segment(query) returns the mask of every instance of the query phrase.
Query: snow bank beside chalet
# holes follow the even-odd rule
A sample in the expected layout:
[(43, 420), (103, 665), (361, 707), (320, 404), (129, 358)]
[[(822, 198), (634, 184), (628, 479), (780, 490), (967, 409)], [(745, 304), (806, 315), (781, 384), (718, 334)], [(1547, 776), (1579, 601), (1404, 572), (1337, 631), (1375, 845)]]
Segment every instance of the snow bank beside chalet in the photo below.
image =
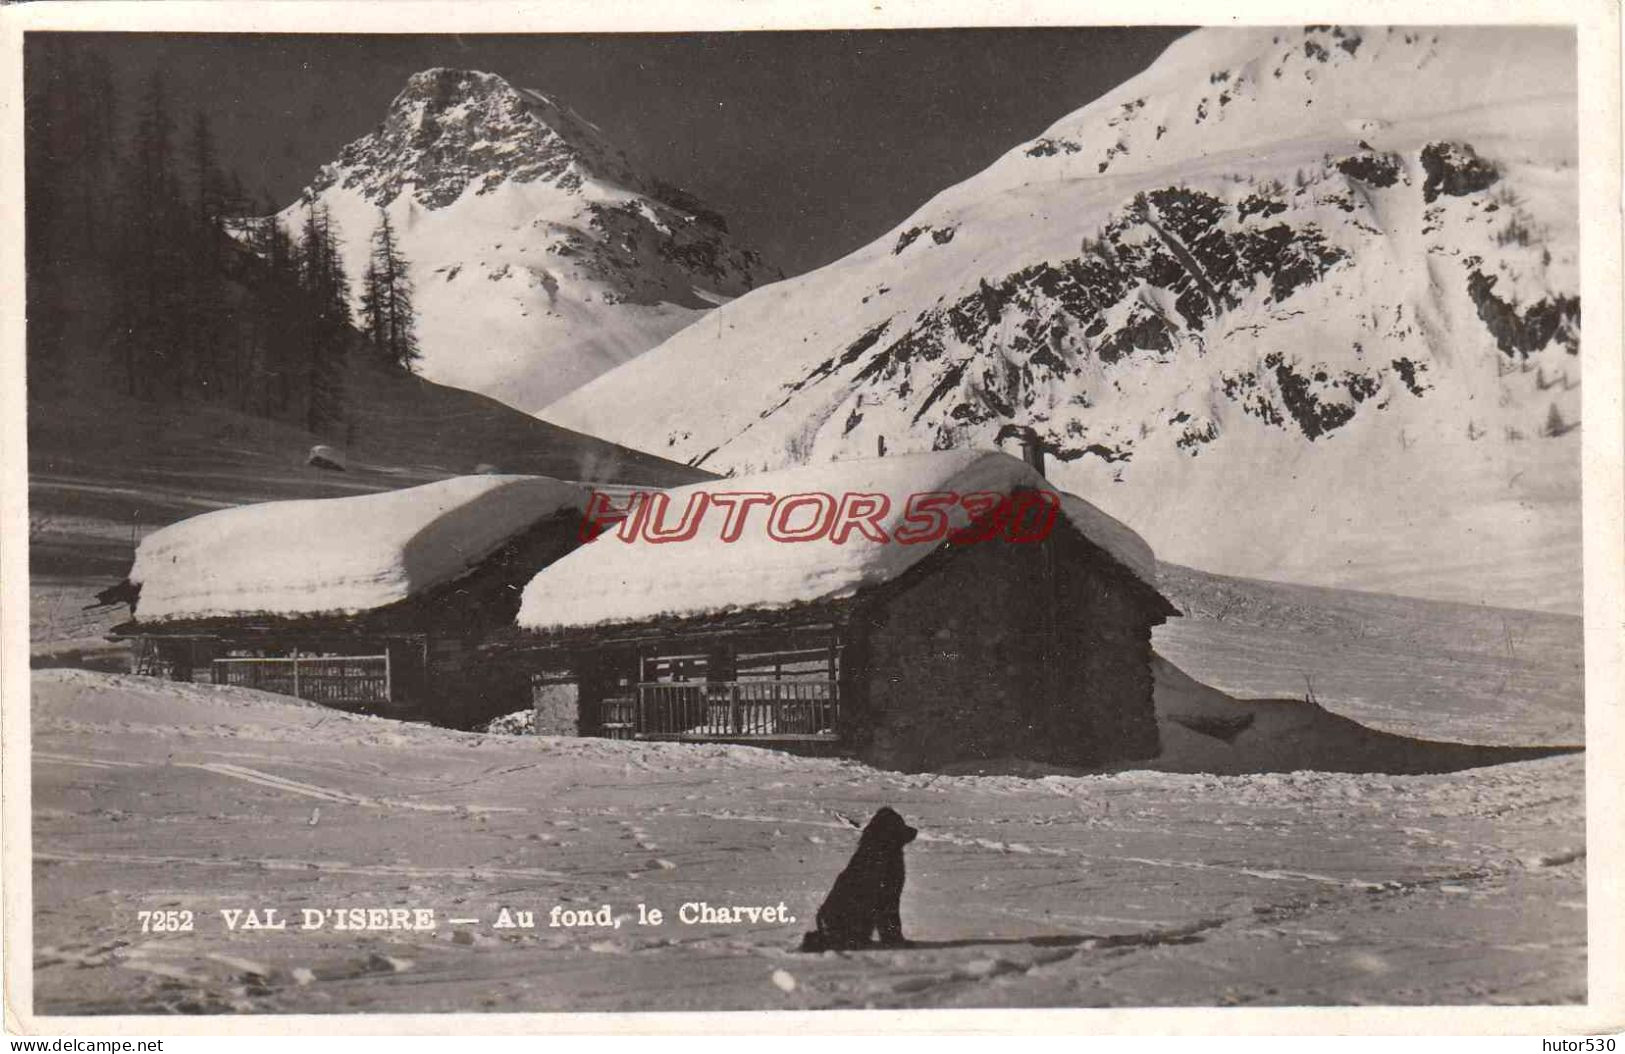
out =
[(139, 545), (129, 580), (141, 588), (135, 615), (140, 623), (258, 614), (284, 617), (359, 613), (391, 604), (462, 575), (517, 533), (564, 509), (584, 510), (587, 490), (546, 476), (462, 476), (402, 490), (350, 497), (270, 502), (216, 511), (176, 523), (151, 534)]
[[(880, 521), (888, 541), (875, 541), (854, 530), (842, 545), (825, 538), (800, 544), (775, 541), (766, 531), (769, 506), (754, 507), (737, 541), (722, 542), (725, 509), (708, 505), (695, 538), (663, 544), (621, 540), (613, 530), (543, 570), (526, 586), (517, 620), (520, 628), (542, 631), (572, 629), (666, 617), (692, 617), (842, 599), (897, 577), (939, 547), (939, 543), (906, 544), (893, 539), (911, 495), (933, 492), (1011, 492), (1022, 489), (1055, 489), (1022, 461), (1002, 453), (961, 449), (948, 451), (818, 464), (691, 485), (670, 490), (664, 525), (676, 527), (694, 493), (762, 492), (782, 496), (820, 492), (839, 497), (845, 493), (885, 494), (890, 510)], [(1133, 531), (1074, 495), (1062, 495), (1062, 512), (1069, 524), (1143, 581), (1155, 588), (1155, 559), (1149, 547)], [(947, 510), (951, 529), (966, 526), (969, 517), (961, 504)]]

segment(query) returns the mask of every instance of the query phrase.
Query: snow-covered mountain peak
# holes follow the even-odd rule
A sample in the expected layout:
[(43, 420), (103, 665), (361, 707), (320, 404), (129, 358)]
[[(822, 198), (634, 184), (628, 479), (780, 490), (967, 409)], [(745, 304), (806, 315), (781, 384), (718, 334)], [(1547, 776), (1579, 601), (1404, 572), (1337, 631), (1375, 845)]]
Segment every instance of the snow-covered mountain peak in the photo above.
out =
[(549, 184), (563, 191), (577, 191), (585, 180), (594, 178), (635, 191), (648, 191), (623, 154), (598, 128), (555, 99), (538, 91), (516, 88), (498, 74), (440, 67), (412, 74), (376, 130), (346, 146), (335, 162), (323, 168), (311, 187), (318, 193), (336, 184), (356, 190), (376, 205), (388, 205), (405, 191), (426, 209), (447, 206), (472, 186), (477, 194), (489, 193), (506, 182)]
[(297, 231), (307, 202), (325, 205), (342, 236), (345, 267), (354, 281), (362, 272), (380, 209), (389, 213), (416, 285), (423, 375), (441, 383), (478, 391), (530, 412), (648, 349), (709, 310), (781, 274), (730, 235), (724, 219), (690, 194), (638, 170), (608, 134), (550, 94), (515, 86), (499, 74), (435, 67), (412, 75), (375, 129), (344, 147), (281, 218)]
[(1561, 28), (1451, 27), (1368, 27), (1313, 25), (1305, 27), (1212, 28), (1176, 40), (1150, 68), (1087, 105), (1061, 117), (1035, 139), (1012, 148), (984, 172), (937, 195), (896, 231), (949, 218), (956, 206), (984, 200), (990, 194), (1082, 180), (1092, 187), (1154, 178), (1165, 168), (1182, 180), (1291, 157), (1315, 158), (1328, 151), (1362, 150), (1381, 154), (1439, 125), (1503, 143), (1516, 140), (1521, 154), (1549, 160), (1574, 159), (1575, 121), (1548, 121), (1552, 103), (1572, 102), (1576, 92), (1573, 31)]

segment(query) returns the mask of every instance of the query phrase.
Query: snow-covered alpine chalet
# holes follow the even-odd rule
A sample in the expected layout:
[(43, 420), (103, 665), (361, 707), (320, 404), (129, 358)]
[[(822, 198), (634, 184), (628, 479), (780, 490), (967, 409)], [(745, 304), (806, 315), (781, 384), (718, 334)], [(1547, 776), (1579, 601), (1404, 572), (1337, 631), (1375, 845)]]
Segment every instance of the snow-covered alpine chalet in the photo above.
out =
[(1035, 467), (1002, 453), (965, 450), (826, 464), (662, 491), (671, 509), (715, 493), (860, 494), (880, 502), (879, 531), (795, 544), (758, 531), (730, 539), (722, 517), (699, 522), (694, 536), (675, 544), (652, 542), (641, 532), (607, 531), (589, 545), (589, 490), (545, 477), (467, 476), (381, 495), (267, 503), (206, 514), (155, 532), (141, 544), (128, 579), (104, 596), (129, 600), (135, 617), (114, 632), (136, 640), (135, 672), (261, 688), (347, 709), (463, 727), (527, 705), (527, 683), (539, 731), (627, 738), (731, 741), (859, 756), (890, 768), (923, 769), (963, 760), (1013, 757), (1082, 765), (1149, 757), (1159, 749), (1152, 699), (1151, 629), (1178, 611), (1155, 589), (1155, 558), (1136, 534), (1073, 495), (1059, 494), (1056, 524), (1039, 538), (983, 531), (970, 503), (941, 506), (949, 531), (923, 545), (897, 537), (914, 495), (1053, 493)]
[(102, 594), (104, 600), (129, 600), (134, 618), (113, 631), (136, 642), (133, 671), (188, 681), (198, 679), (289, 694), (338, 708), (464, 727), (510, 710), (524, 686), (506, 671), (482, 665), (475, 650), (485, 635), (513, 620), (520, 586), (539, 569), (578, 545), (587, 489), (543, 476), (459, 476), (400, 491), (349, 497), (261, 503), (204, 514), (161, 529), (142, 541), (127, 580)]
[[(816, 465), (683, 487), (667, 492), (669, 509), (689, 508), (700, 492), (884, 495), (881, 539), (854, 531), (842, 542), (787, 543), (749, 529), (730, 541), (721, 517), (702, 521), (695, 536), (675, 545), (608, 533), (544, 569), (526, 587), (518, 615), (518, 640), (493, 646), (495, 653), (515, 655), (532, 674), (539, 729), (623, 738), (732, 741), (855, 755), (882, 767), (919, 771), (966, 760), (1012, 757), (1081, 765), (1150, 757), (1158, 752), (1151, 668), (1151, 629), (1178, 612), (1155, 587), (1155, 559), (1139, 536), (1073, 495), (1060, 495), (1060, 520), (1041, 542), (1014, 541), (1002, 533), (974, 543), (949, 536), (931, 545), (901, 542), (897, 529), (912, 496), (929, 493), (1019, 494), (1049, 489), (1035, 468), (1003, 453), (962, 450)], [(963, 505), (947, 506), (952, 528), (972, 525)]]

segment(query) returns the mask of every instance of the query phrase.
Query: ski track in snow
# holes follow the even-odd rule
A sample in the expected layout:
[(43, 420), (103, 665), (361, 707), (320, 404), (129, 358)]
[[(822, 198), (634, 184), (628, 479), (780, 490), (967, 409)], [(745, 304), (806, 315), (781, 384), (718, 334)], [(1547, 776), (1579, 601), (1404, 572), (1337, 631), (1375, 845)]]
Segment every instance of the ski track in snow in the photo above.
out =
[(522, 807), (506, 806), (429, 804), (388, 798), (376, 799), (291, 780), (239, 766), (223, 763), (176, 763), (185, 767), (190, 767), (303, 796), (340, 803), (375, 808), (393, 807), (431, 812), (456, 813), (526, 812)]
[(190, 866), (205, 868), (256, 868), (273, 871), (307, 871), (386, 878), (426, 878), (486, 880), (495, 878), (536, 879), (593, 884), (597, 881), (561, 872), (535, 868), (498, 868), (482, 865), (454, 868), (357, 864), (343, 861), (263, 857), (229, 858), (106, 852), (76, 852), (37, 850), (33, 855), (35, 862), (82, 863), (102, 863), (161, 867)]
[[(1072, 849), (934, 832), (921, 832), (918, 841), (1006, 854), (1068, 857), (1096, 862), (1134, 863), (1153, 867), (1207, 871), (1220, 871), (1277, 881), (1307, 881), (1363, 891), (1390, 889), (1393, 883), (1327, 875), (1295, 870), (1234, 867), (1208, 862), (1090, 853)], [(394, 807), (436, 813), (523, 813), (531, 810), (515, 806), (459, 805), (420, 803), (387, 798), (371, 798), (338, 789), (300, 782), (240, 766), (217, 762), (176, 762), (177, 766), (197, 769), (303, 797), (370, 808)], [(848, 831), (854, 826), (849, 820), (818, 820), (801, 817), (743, 813), (731, 810), (662, 812), (677, 817), (778, 825), (790, 824)], [(43, 754), (41, 760), (97, 768), (140, 768), (137, 763)], [(313, 866), (301, 861), (259, 862), (263, 866)], [(1561, 795), (1518, 806), (1554, 804), (1565, 800)], [(482, 872), (511, 878), (534, 872)], [(640, 842), (640, 848), (650, 851), (659, 848), (654, 843)], [(515, 766), (496, 774), (518, 771), (529, 766)], [(367, 873), (346, 867), (350, 873)], [(1513, 805), (1496, 811), (1511, 811)], [(212, 861), (192, 861), (207, 865)]]
[[(1225, 777), (1144, 772), (1045, 778), (908, 774), (752, 749), (460, 733), (325, 713), (262, 693), (75, 671), (35, 673), (35, 971), (42, 1012), (728, 1009), (1270, 1003), (1566, 1002), (1585, 998), (1583, 758), (1569, 756), (1421, 777), (1307, 773)], [(814, 956), (794, 951), (817, 905), (857, 843), (857, 829), (879, 804), (892, 804), (919, 826), (902, 907), (911, 947)], [(355, 906), (433, 907), (440, 923), (431, 933), (226, 933), (218, 908)], [(797, 923), (638, 927), (639, 901), (674, 914), (681, 903), (787, 905)], [(181, 906), (199, 912), (197, 933), (141, 935), (134, 912)], [(551, 905), (594, 910), (607, 903), (622, 929), (553, 929), (545, 923)], [(492, 930), (498, 907), (536, 911), (536, 930)]]

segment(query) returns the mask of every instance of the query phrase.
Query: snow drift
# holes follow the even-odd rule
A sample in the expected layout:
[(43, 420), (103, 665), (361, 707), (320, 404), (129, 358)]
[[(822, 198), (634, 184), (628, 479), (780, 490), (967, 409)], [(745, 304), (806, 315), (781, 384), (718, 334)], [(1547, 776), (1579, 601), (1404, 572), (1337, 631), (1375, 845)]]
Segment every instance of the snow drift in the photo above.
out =
[(925, 204), (896, 228), (844, 259), (724, 305), (715, 324), (693, 327), (547, 408), (546, 419), (716, 471), (746, 472), (871, 453), (986, 445), (1009, 424), (1032, 426), (1052, 451), (1052, 477), (1143, 533), (1163, 558), (1222, 573), (1511, 606), (1577, 610), (1580, 593), (1579, 477), (1580, 323), (1575, 37), (1571, 29), (1527, 27), (1315, 27), (1204, 29), (1175, 42), (1153, 66)]
[[(524, 591), (517, 624), (529, 630), (577, 628), (665, 616), (688, 617), (751, 608), (776, 608), (848, 597), (864, 588), (892, 580), (937, 549), (939, 544), (905, 543), (895, 537), (911, 496), (932, 493), (1010, 493), (1020, 489), (1050, 490), (1044, 478), (1020, 460), (993, 451), (961, 450), (806, 466), (665, 491), (662, 526), (675, 527), (697, 496), (727, 493), (884, 495), (889, 511), (880, 518), (884, 542), (855, 530), (840, 544), (827, 537), (799, 544), (775, 540), (760, 526), (767, 510), (757, 507), (755, 527), (748, 524), (735, 540), (725, 540), (726, 518), (715, 506), (700, 519), (695, 537), (676, 543), (651, 543), (642, 534), (627, 542), (611, 531), (538, 573)], [(1060, 510), (1071, 526), (1155, 589), (1155, 558), (1138, 535), (1073, 495), (1063, 495)], [(965, 526), (970, 518), (962, 504), (946, 510), (950, 530)]]
[(1396, 734), (1372, 728), (1321, 706), (1316, 700), (1299, 698), (1238, 699), (1193, 679), (1161, 655), (1154, 655), (1155, 703), (1161, 750), (1156, 758), (1111, 767), (1117, 770), (1143, 768), (1171, 772), (1226, 774), (1308, 771), (1406, 774), (1446, 772), (1576, 752), (1575, 747), (1486, 745)]
[(538, 476), (463, 476), (402, 490), (349, 497), (271, 502), (221, 510), (190, 518), (150, 534), (140, 544), (128, 579), (140, 589), (135, 615), (140, 623), (254, 614), (298, 616), (359, 613), (398, 602), (466, 572), (520, 531), (562, 510), (585, 508), (586, 492), (577, 485)]

